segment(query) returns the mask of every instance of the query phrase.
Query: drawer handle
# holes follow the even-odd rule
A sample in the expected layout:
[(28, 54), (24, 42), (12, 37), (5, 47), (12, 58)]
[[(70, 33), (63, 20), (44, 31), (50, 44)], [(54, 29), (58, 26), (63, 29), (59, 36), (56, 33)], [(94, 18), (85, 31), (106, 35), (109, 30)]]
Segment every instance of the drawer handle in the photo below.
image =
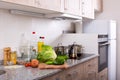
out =
[(89, 67), (93, 65), (89, 64), (88, 67)]
[(61, 80), (58, 78), (54, 79), (57, 80)]

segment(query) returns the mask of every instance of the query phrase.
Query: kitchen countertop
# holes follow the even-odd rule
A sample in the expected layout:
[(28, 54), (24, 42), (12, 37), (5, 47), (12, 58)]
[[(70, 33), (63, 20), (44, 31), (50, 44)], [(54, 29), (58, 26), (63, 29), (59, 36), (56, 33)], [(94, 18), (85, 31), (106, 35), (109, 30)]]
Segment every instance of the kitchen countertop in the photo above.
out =
[[(60, 71), (62, 71), (62, 69), (45, 69), (43, 70), (36, 68), (27, 67), (27, 68), (22, 65), (16, 65), (12, 66), (0, 66), (0, 70), (4, 70), (7, 72), (4, 74), (0, 75), (0, 80), (38, 80), (39, 78), (39, 80), (46, 77), (54, 74)], [(79, 64), (93, 58), (99, 56), (95, 54), (84, 54), (83, 57), (82, 55), (80, 59), (79, 57), (79, 60), (68, 59), (67, 62), (67, 63), (69, 66), (70, 67), (74, 66), (75, 65)]]

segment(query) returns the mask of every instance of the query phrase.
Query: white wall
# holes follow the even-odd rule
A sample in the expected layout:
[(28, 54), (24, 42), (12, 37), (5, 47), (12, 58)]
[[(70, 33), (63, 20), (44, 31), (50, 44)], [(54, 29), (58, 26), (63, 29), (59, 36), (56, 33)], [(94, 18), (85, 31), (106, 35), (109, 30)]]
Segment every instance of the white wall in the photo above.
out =
[(119, 50), (120, 46), (120, 35), (119, 37), (120, 33), (120, 8), (119, 10), (120, 6), (120, 0), (103, 0), (103, 12), (97, 15), (96, 19), (100, 19), (101, 21), (101, 19), (105, 20), (109, 20), (112, 19), (117, 21), (117, 80), (120, 80), (120, 75), (119, 77), (120, 73), (120, 48)]
[[(0, 54), (1, 56), (3, 55), (2, 50), (5, 47), (9, 47), (7, 46), (14, 48), (18, 47), (20, 44), (20, 42), (21, 34), (25, 33), (28, 39), (30, 40), (30, 34), (34, 31), (36, 32), (37, 36), (38, 37), (42, 35), (43, 36), (45, 36), (45, 43), (48, 44), (53, 45), (55, 40), (61, 35), (63, 30), (67, 31), (71, 30), (69, 31), (73, 30), (72, 26), (71, 25), (71, 21), (60, 20), (56, 20), (44, 19), (34, 17), (26, 16), (16, 15), (10, 14), (8, 10), (6, 10), (0, 9)], [(0, 58), (0, 59), (1, 60), (3, 58)]]
[[(63, 34), (59, 40), (58, 40), (60, 44), (61, 41), (62, 45), (66, 46), (71, 45), (75, 42), (77, 44), (82, 45), (83, 49), (83, 53), (92, 54), (98, 54), (98, 35), (96, 34), (82, 34), (76, 33), (78, 34)], [(56, 45), (58, 43), (57, 41)]]

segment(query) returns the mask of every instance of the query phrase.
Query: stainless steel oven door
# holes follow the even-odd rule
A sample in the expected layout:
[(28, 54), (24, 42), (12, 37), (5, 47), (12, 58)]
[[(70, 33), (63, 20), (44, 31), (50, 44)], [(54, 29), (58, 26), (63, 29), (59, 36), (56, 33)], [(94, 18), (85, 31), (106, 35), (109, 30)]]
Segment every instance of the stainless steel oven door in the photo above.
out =
[(107, 42), (99, 42), (99, 50), (98, 48), (99, 52), (99, 62), (98, 60), (99, 64), (98, 69), (99, 72), (103, 70), (104, 68), (108, 67), (108, 49), (109, 43)]

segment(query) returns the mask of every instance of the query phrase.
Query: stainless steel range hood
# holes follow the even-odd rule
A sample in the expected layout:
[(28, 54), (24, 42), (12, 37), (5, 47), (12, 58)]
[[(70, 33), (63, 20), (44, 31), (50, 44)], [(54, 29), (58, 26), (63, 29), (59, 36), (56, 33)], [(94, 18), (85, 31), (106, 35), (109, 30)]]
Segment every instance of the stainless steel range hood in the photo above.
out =
[(53, 19), (60, 19), (67, 20), (65, 19), (74, 20), (82, 20), (82, 17), (74, 15), (61, 13), (54, 13), (50, 14), (46, 14), (45, 17)]

